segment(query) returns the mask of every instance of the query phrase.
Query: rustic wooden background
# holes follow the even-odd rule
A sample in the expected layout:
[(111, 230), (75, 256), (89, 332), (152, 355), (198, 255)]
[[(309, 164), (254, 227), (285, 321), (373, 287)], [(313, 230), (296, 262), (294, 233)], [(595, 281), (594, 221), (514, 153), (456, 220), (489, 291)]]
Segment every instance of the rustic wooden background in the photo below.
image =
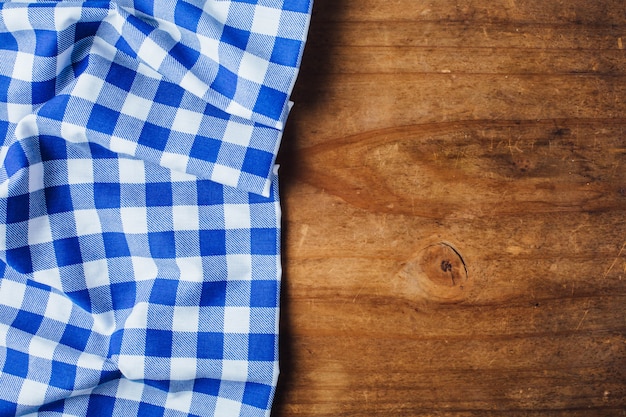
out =
[(282, 371), (273, 416), (626, 416), (626, 91), (626, 0), (316, 0), (308, 45), (293, 99), (296, 103), (280, 155), (284, 217), (284, 272), (281, 356)]

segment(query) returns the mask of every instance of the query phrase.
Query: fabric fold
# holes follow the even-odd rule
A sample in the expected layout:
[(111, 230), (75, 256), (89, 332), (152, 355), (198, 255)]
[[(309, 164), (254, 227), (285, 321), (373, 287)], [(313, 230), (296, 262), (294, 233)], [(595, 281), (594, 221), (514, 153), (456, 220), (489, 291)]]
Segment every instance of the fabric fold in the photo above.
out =
[[(138, 157), (180, 171), (267, 196), (270, 186), (272, 168), (289, 108), (289, 97), (297, 75), (309, 22), (310, 1), (268, 2), (272, 7), (248, 2), (208, 1), (204, 2), (135, 2), (109, 3), (97, 2), (1, 3), (0, 32), (4, 45), (2, 52), (6, 58), (0, 66), (0, 92), (4, 86), (5, 122), (0, 127), (9, 139), (19, 123), (36, 123), (69, 140), (95, 142), (116, 152)], [(24, 118), (35, 113), (36, 119)], [(36, 122), (45, 117), (46, 123)]]
[(312, 5), (310, 0), (118, 1), (41, 1), (0, 3), (0, 352), (0, 417), (25, 415), (114, 416), (269, 416), (278, 376), (278, 329), (280, 294), (280, 205), (276, 159), (306, 38)]

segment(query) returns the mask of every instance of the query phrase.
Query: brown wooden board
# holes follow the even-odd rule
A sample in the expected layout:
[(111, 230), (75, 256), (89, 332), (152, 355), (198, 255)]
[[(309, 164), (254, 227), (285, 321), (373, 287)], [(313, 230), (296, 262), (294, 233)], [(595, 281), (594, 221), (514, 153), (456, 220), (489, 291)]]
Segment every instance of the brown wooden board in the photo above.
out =
[(626, 416), (626, 28), (626, 3), (622, 0), (504, 0), (434, 1), (316, 0), (303, 66), (293, 97), (295, 103), (279, 155), (283, 209), (283, 291), (281, 325), (281, 374), (272, 417), (307, 416)]

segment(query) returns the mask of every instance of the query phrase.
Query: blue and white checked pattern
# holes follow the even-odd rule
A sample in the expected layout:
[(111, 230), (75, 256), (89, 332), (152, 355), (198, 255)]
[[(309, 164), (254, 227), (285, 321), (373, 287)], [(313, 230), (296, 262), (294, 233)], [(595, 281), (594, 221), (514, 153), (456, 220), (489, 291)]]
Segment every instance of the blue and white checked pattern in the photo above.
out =
[(280, 283), (280, 210), (274, 161), (290, 106), (289, 97), (298, 71), (311, 11), (311, 0), (177, 0), (116, 1), (0, 2), (0, 162), (0, 416), (268, 416), (278, 375), (278, 326)]

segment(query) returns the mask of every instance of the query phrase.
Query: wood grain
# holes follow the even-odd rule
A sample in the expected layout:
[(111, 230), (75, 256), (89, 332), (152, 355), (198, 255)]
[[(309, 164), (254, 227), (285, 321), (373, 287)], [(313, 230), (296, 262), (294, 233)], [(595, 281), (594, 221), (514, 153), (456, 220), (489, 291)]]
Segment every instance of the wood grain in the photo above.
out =
[(295, 105), (280, 154), (284, 225), (284, 272), (280, 379), (272, 416), (626, 416), (626, 133), (626, 9), (623, 0), (559, 0), (380, 1), (316, 0), (309, 41), (294, 96)]

